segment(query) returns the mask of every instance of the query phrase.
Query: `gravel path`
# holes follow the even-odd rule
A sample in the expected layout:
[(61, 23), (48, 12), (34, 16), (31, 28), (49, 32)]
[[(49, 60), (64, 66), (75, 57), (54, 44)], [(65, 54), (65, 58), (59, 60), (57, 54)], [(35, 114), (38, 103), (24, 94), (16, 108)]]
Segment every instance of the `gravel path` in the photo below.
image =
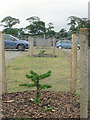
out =
[(21, 51), (15, 51), (17, 50), (13, 51), (8, 50), (10, 51), (5, 51), (5, 58), (6, 64), (10, 62), (16, 58), (16, 57), (21, 56), (25, 53)]

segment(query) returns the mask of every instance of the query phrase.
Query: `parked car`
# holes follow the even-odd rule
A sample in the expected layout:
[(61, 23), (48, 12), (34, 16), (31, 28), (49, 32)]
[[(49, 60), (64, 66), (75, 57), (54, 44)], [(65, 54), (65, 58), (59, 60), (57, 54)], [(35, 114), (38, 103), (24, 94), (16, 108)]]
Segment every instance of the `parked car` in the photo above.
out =
[(5, 49), (18, 49), (20, 51), (24, 51), (24, 50), (29, 48), (29, 42), (28, 42), (24, 40), (20, 40), (17, 38), (9, 34), (4, 34), (4, 45)]
[[(71, 49), (72, 47), (72, 41), (70, 40), (58, 40), (60, 41), (56, 42), (56, 47), (60, 49)], [(77, 49), (80, 49), (80, 45), (78, 41)]]

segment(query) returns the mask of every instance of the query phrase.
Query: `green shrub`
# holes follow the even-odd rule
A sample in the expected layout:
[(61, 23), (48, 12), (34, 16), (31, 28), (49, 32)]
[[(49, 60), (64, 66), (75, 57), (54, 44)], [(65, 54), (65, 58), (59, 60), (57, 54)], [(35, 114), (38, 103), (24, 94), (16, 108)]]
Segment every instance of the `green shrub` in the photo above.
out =
[(50, 76), (51, 75), (51, 71), (48, 71), (47, 73), (40, 75), (34, 72), (35, 71), (30, 71), (30, 74), (32, 75), (26, 74), (26, 76), (27, 78), (32, 80), (33, 84), (20, 84), (20, 86), (34, 87), (36, 87), (36, 92), (35, 103), (39, 103), (40, 101), (41, 96), (40, 92), (42, 89), (51, 88), (51, 85), (42, 85), (40, 84), (40, 80), (44, 79)]
[(44, 56), (46, 52), (46, 50), (42, 49), (44, 50), (40, 50), (39, 54), (40, 56)]

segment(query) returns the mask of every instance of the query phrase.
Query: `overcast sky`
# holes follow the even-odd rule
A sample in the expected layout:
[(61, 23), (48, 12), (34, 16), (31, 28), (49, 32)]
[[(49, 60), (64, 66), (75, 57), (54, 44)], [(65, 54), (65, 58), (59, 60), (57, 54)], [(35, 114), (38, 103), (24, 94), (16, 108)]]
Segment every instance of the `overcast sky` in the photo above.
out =
[(24, 27), (29, 24), (28, 23), (26, 20), (28, 18), (32, 16), (37, 16), (47, 24), (50, 22), (52, 22), (54, 24), (56, 32), (57, 31), (58, 31), (63, 28), (68, 28), (67, 23), (67, 18), (70, 16), (77, 16), (82, 18), (86, 18), (87, 17), (88, 19), (88, 4), (89, 0), (3, 0), (1, 1), (0, 2), (0, 22), (4, 17), (9, 16), (10, 16), (20, 19), (21, 22), (19, 26), (18, 24), (17, 27)]

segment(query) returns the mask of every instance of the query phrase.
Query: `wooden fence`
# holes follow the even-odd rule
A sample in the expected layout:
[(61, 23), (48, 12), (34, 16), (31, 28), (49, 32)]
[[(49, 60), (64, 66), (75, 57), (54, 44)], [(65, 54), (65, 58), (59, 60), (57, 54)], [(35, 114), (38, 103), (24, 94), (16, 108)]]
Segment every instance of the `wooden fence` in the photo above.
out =
[[(80, 72), (81, 76), (80, 81), (81, 81), (80, 88), (81, 86), (80, 95), (80, 117), (83, 118), (87, 118), (88, 116), (88, 93), (90, 93), (90, 91), (88, 91), (88, 30), (86, 28), (82, 28), (81, 30), (80, 28), (80, 62), (81, 60), (80, 65)], [(6, 76), (5, 65), (5, 59), (4, 44), (3, 34), (4, 33), (0, 32), (0, 93), (1, 95), (7, 92)], [(72, 65), (71, 69), (72, 73), (71, 71), (71, 81), (70, 88), (71, 92), (75, 93), (76, 91), (76, 76), (77, 70), (76, 72), (77, 64), (77, 36), (78, 35), (74, 34), (72, 36), (72, 60), (71, 67)], [(30, 53), (30, 56), (32, 56), (33, 52), (33, 48), (29, 48), (31, 49)], [(54, 55), (55, 53), (54, 49), (55, 45), (54, 46), (55, 40), (53, 43), (53, 51)], [(32, 45), (33, 47), (33, 43), (31, 43)]]
[[(90, 98), (89, 96), (90, 94), (90, 90), (88, 88), (88, 29), (86, 28), (81, 28), (80, 31), (80, 118), (88, 118), (88, 100), (90, 101), (88, 98)], [(70, 90), (73, 94), (74, 93), (76, 92), (77, 76), (77, 43), (78, 39), (77, 38), (77, 34), (73, 34), (72, 37), (72, 50), (71, 54), (72, 52), (71, 56), (72, 60), (71, 61), (71, 77), (70, 86)]]
[[(36, 37), (38, 38), (33, 37), (29, 37), (29, 40), (28, 41), (30, 42), (29, 53), (30, 56), (36, 55), (35, 54), (34, 48), (38, 48), (38, 49), (42, 48), (47, 50), (48, 48), (51, 49), (51, 53), (53, 57), (57, 56), (55, 54), (55, 38), (51, 38), (53, 39), (49, 38), (48, 39), (42, 38), (40, 38)], [(47, 52), (47, 54), (48, 54), (48, 53)]]

